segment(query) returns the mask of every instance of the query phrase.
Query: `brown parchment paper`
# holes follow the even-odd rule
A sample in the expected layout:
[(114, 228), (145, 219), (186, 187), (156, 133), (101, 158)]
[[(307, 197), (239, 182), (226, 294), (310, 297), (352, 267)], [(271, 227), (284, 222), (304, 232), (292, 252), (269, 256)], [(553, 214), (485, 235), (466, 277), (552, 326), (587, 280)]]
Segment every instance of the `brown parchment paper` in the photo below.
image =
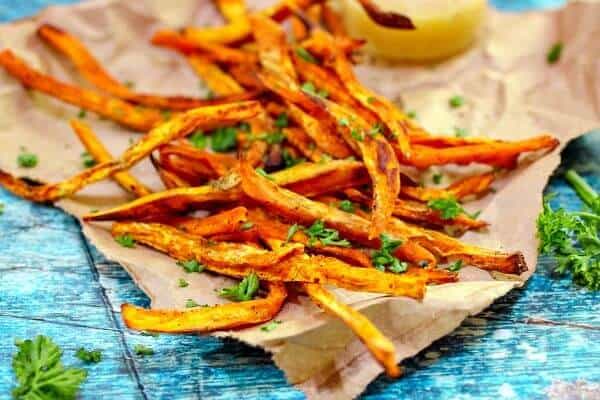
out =
[[(450, 61), (431, 67), (402, 67), (378, 64), (361, 64), (356, 71), (368, 86), (418, 112), (419, 121), (432, 131), (451, 134), (456, 126), (476, 134), (516, 139), (550, 131), (564, 142), (600, 125), (600, 3), (578, 2), (556, 11), (512, 15), (491, 11), (485, 32), (476, 47)], [(204, 89), (184, 61), (174, 53), (149, 46), (148, 39), (156, 28), (167, 25), (178, 27), (187, 24), (221, 24), (209, 0), (140, 0), (133, 2), (113, 0), (93, 0), (74, 6), (49, 8), (33, 19), (0, 26), (0, 47), (10, 47), (35, 66), (59, 78), (83, 84), (70, 65), (36, 39), (35, 30), (41, 21), (53, 23), (80, 37), (111, 72), (120, 79), (136, 82), (136, 90), (175, 94), (201, 95)], [(283, 369), (289, 381), (305, 392), (309, 398), (344, 399), (355, 397), (382, 371), (363, 346), (341, 323), (324, 315), (304, 297), (291, 299), (277, 318), (285, 322), (268, 334), (256, 328), (218, 334), (234, 337), (272, 352), (275, 363)], [(75, 117), (80, 110), (27, 90), (0, 70), (0, 167), (13, 173), (47, 181), (59, 181), (80, 170), (83, 149), (68, 127), (68, 119)], [(495, 280), (486, 272), (464, 267), (459, 283), (430, 287), (423, 302), (336, 290), (341, 299), (362, 310), (396, 344), (398, 361), (413, 355), (435, 340), (455, 329), (467, 316), (478, 313), (521, 281)], [(488, 233), (470, 233), (464, 237), (469, 242), (492, 247), (524, 251), (530, 270), (521, 277), (527, 279), (536, 266), (535, 218), (541, 207), (541, 193), (549, 175), (559, 163), (559, 150), (533, 163), (525, 163), (496, 186), (497, 193), (468, 206), (483, 211), (481, 217), (492, 223)], [(154, 308), (182, 307), (188, 297), (200, 303), (218, 303), (213, 290), (227, 284), (227, 279), (201, 274), (185, 275), (172, 259), (141, 246), (129, 250), (116, 244), (102, 225), (83, 224), (84, 234), (110, 259), (119, 262), (150, 297)], [(119, 187), (109, 181), (92, 185), (72, 199), (62, 201), (57, 205), (77, 217), (93, 209), (102, 209), (130, 199)], [(123, 151), (135, 135), (89, 114), (86, 118), (115, 155)], [(19, 169), (14, 161), (22, 146), (39, 155), (39, 165), (33, 169)], [(155, 189), (161, 187), (148, 162), (134, 167), (133, 173)], [(558, 40), (566, 44), (560, 64), (551, 66), (546, 63), (546, 51)], [(465, 96), (466, 105), (457, 110), (449, 110), (447, 100), (456, 93)], [(187, 288), (177, 288), (177, 278), (184, 277), (191, 283)], [(247, 1), (256, 8), (259, 2)]]

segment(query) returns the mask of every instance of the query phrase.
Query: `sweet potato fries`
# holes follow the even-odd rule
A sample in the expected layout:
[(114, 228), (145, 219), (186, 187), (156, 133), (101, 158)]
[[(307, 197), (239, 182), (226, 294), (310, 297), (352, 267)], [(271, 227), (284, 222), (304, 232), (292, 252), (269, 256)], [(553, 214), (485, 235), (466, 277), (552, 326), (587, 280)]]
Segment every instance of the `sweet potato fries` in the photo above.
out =
[[(226, 24), (219, 27), (187, 27), (179, 31), (159, 30), (151, 42), (177, 51), (172, 57), (184, 57), (215, 95), (209, 99), (139, 93), (112, 76), (80, 39), (52, 25), (41, 25), (37, 33), (41, 40), (73, 64), (77, 72), (96, 89), (87, 89), (59, 80), (33, 68), (9, 49), (0, 52), (0, 66), (26, 87), (95, 113), (145, 135), (119, 155), (112, 155), (92, 128), (80, 121), (71, 121), (72, 127), (95, 164), (62, 182), (33, 184), (0, 170), (0, 184), (18, 195), (36, 202), (52, 202), (72, 195), (90, 184), (112, 178), (137, 199), (83, 216), (84, 222), (113, 221), (111, 233), (120, 244), (132, 248), (136, 242), (166, 254), (188, 268), (241, 280), (237, 286), (220, 291), (222, 295), (237, 302), (180, 310), (146, 310), (124, 303), (121, 316), (131, 329), (173, 333), (217, 331), (254, 326), (274, 319), (284, 305), (289, 292), (307, 296), (326, 312), (341, 319), (363, 342), (390, 377), (399, 375), (394, 346), (364, 315), (336, 298), (330, 287), (422, 300), (428, 285), (457, 282), (462, 264), (517, 275), (527, 269), (521, 253), (499, 251), (465, 244), (458, 237), (463, 231), (484, 229), (488, 224), (462, 208), (467, 198), (486, 195), (497, 176), (497, 169), (515, 169), (522, 153), (552, 151), (559, 142), (548, 135), (512, 142), (480, 138), (452, 138), (431, 135), (389, 100), (366, 87), (354, 76), (352, 53), (363, 43), (347, 36), (334, 10), (314, 0), (285, 1), (261, 12), (250, 13), (242, 0), (216, 0)], [(459, 180), (444, 188), (420, 186), (402, 173), (448, 164), (465, 165), (473, 163), (488, 166), (488, 172)], [(149, 157), (166, 189), (149, 188), (130, 173), (131, 167)], [(413, 29), (408, 18), (383, 12), (367, 0), (360, 2), (375, 21), (390, 28)], [(293, 41), (281, 22), (290, 17)]]

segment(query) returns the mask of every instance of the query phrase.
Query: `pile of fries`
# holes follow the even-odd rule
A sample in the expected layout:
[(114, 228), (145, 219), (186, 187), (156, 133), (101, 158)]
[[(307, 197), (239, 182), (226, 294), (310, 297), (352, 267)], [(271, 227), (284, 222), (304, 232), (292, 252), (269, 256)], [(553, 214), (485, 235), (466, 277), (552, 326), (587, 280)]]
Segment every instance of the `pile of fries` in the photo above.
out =
[[(225, 26), (156, 32), (151, 42), (179, 52), (215, 95), (208, 99), (141, 94), (112, 77), (77, 38), (53, 26), (41, 25), (37, 34), (49, 46), (69, 60), (94, 89), (84, 89), (38, 72), (9, 50), (0, 52), (0, 65), (25, 86), (87, 110), (145, 135), (115, 159), (83, 120), (72, 120), (73, 129), (97, 164), (60, 183), (37, 185), (0, 171), (0, 184), (18, 195), (36, 202), (51, 202), (68, 197), (92, 183), (111, 178), (138, 198), (128, 203), (84, 216), (84, 221), (115, 221), (111, 233), (117, 238), (125, 237), (164, 253), (181, 262), (196, 262), (211, 273), (239, 279), (253, 275), (259, 278), (262, 297), (218, 305), (180, 310), (147, 310), (124, 304), (121, 313), (129, 328), (159, 332), (206, 332), (251, 326), (273, 320), (283, 305), (289, 290), (308, 295), (324, 311), (340, 318), (362, 340), (390, 376), (399, 376), (393, 344), (362, 314), (337, 300), (326, 286), (422, 299), (428, 285), (457, 281), (456, 268), (443, 268), (452, 262), (507, 274), (520, 274), (527, 269), (522, 255), (467, 245), (449, 234), (484, 228), (487, 224), (460, 209), (450, 216), (430, 205), (438, 199), (455, 203), (486, 194), (500, 171), (515, 168), (520, 155), (527, 152), (549, 152), (559, 144), (550, 135), (512, 142), (473, 137), (465, 138), (430, 135), (387, 99), (364, 87), (353, 73), (352, 55), (363, 43), (347, 36), (334, 10), (316, 0), (289, 0), (260, 12), (248, 13), (243, 0), (215, 0), (226, 22)], [(426, 169), (430, 166), (471, 163), (488, 164), (490, 172), (461, 180), (444, 189), (422, 187), (400, 172), (402, 168)], [(149, 156), (166, 189), (154, 193), (128, 172), (132, 166)], [(392, 20), (409, 29), (407, 20), (379, 17), (383, 22)], [(202, 219), (190, 214), (199, 209), (210, 212)], [(202, 147), (206, 140), (211, 140), (214, 152)]]

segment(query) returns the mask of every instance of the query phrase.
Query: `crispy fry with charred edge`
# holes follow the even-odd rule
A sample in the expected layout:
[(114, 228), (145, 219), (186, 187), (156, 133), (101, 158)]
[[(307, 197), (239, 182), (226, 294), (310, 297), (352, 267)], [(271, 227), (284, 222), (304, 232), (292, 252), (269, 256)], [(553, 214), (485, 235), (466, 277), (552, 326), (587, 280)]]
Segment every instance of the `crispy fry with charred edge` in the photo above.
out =
[(419, 299), (424, 296), (425, 286), (425, 279), (418, 277), (407, 277), (400, 275), (382, 272), (377, 270), (353, 267), (335, 258), (319, 256), (309, 256), (305, 254), (293, 255), (302, 251), (303, 246), (299, 244), (288, 244), (272, 251), (268, 251), (244, 244), (221, 242), (212, 245), (196, 236), (186, 234), (172, 227), (166, 225), (130, 222), (121, 222), (113, 224), (112, 233), (115, 236), (127, 234), (138, 242), (149, 246), (179, 260), (187, 260), (194, 259), (204, 264), (207, 270), (231, 277), (243, 277), (254, 271), (260, 279), (270, 281), (297, 282), (331, 284), (345, 289), (412, 297)]
[(302, 19), (293, 14), (290, 18), (291, 28), (293, 40), (297, 42), (301, 41), (307, 38), (309, 34), (309, 28), (305, 24)]
[[(102, 163), (113, 160), (112, 156), (96, 136), (90, 127), (83, 122), (72, 118), (70, 122), (72, 128), (86, 149), (97, 163)], [(145, 186), (134, 177), (134, 176), (125, 171), (115, 173), (112, 177), (123, 189), (134, 194), (139, 197), (152, 193), (152, 191)]]
[(128, 169), (147, 156), (158, 147), (178, 138), (185, 136), (200, 126), (206, 124), (211, 124), (217, 121), (224, 123), (251, 118), (262, 110), (258, 102), (244, 102), (228, 105), (214, 106), (195, 109), (176, 116), (170, 120), (154, 128), (128, 149), (117, 160), (104, 162), (83, 171), (60, 183), (32, 186), (0, 170), (0, 183), (12, 192), (32, 201), (43, 202), (51, 202), (71, 195), (88, 185), (111, 176), (115, 173)]
[(265, 90), (265, 86), (259, 78), (258, 75), (258, 69), (255, 65), (249, 64), (239, 64), (237, 65), (232, 65), (228, 66), (227, 71), (237, 82), (247, 90), (252, 90), (261, 91)]
[(339, 136), (332, 135), (325, 131), (319, 121), (311, 116), (295, 105), (290, 103), (288, 106), (288, 112), (291, 119), (304, 129), (304, 131), (314, 142), (317, 147), (325, 153), (336, 158), (346, 158), (351, 156), (352, 152)]
[[(452, 219), (444, 219), (440, 217), (440, 212), (432, 209), (421, 203), (408, 200), (396, 199), (393, 214), (394, 215), (410, 221), (436, 226), (452, 226), (467, 230), (472, 229), (480, 229), (488, 225), (485, 221), (478, 220), (474, 219), (463, 213)], [(344, 194), (350, 199), (364, 205), (370, 206), (372, 200), (355, 188), (345, 189)]]
[(190, 54), (188, 57), (188, 61), (196, 73), (208, 87), (212, 91), (219, 96), (225, 96), (242, 93), (245, 91), (236, 80), (226, 73), (218, 66), (205, 57), (199, 54)]
[[(260, 209), (250, 209), (248, 218), (254, 223), (259, 235), (263, 240), (274, 239), (282, 241), (286, 240), (291, 225), (286, 224), (271, 215)], [(364, 267), (372, 267), (370, 257), (362, 251), (357, 249), (332, 246), (324, 246), (318, 241), (311, 249), (318, 253), (335, 257), (340, 259), (353, 265)], [(289, 239), (293, 242), (297, 242), (306, 245), (308, 244), (308, 238), (306, 234), (299, 230)]]
[(495, 178), (495, 174), (491, 172), (472, 176), (457, 181), (445, 189), (428, 188), (404, 185), (401, 190), (401, 196), (424, 202), (434, 199), (443, 198), (455, 198), (459, 200), (469, 196), (480, 196), (488, 191)]
[(165, 223), (174, 226), (184, 232), (191, 234), (205, 237), (213, 235), (230, 233), (238, 231), (242, 223), (248, 219), (248, 210), (244, 207), (239, 206), (235, 208), (217, 213), (203, 218), (183, 217), (171, 217), (165, 218)]
[(0, 54), (0, 63), (8, 73), (20, 81), (25, 86), (54, 97), (66, 102), (94, 112), (127, 127), (137, 131), (145, 132), (164, 120), (159, 110), (149, 109), (139, 109), (119, 99), (108, 97), (92, 91), (61, 82), (30, 67), (10, 50), (3, 50)]
[(361, 5), (371, 19), (377, 24), (385, 27), (399, 29), (407, 29), (409, 30), (416, 29), (411, 20), (407, 16), (392, 12), (382, 10), (371, 0), (358, 0)]
[(185, 54), (190, 54), (195, 52), (199, 52), (210, 60), (228, 64), (236, 64), (255, 63), (258, 61), (255, 54), (247, 51), (227, 47), (213, 43), (193, 41), (182, 35), (176, 32), (165, 30), (155, 32), (151, 42), (155, 45), (171, 48), (179, 51)]
[(201, 332), (209, 332), (217, 330), (233, 329), (261, 323), (271, 320), (280, 310), (287, 296), (287, 292), (284, 283), (276, 282), (267, 282), (268, 292), (265, 298), (258, 299), (236, 303), (221, 304), (208, 307), (199, 307), (184, 311), (176, 310), (150, 310), (137, 307), (126, 303), (121, 306), (122, 317), (128, 328), (145, 331), (172, 333)]
[[(473, 163), (480, 163), (501, 166), (505, 166), (507, 159), (518, 157), (521, 153), (544, 150), (548, 152), (553, 150), (558, 146), (559, 142), (557, 139), (547, 135), (543, 135), (527, 139), (511, 142), (497, 142), (477, 144), (444, 148), (437, 148), (420, 145), (413, 145), (410, 158), (401, 158), (402, 162), (420, 169), (427, 168), (434, 165), (455, 164), (463, 165)], [(397, 150), (399, 157), (401, 157), (399, 148)]]
[(304, 156), (308, 159), (314, 162), (318, 162), (322, 160), (324, 156), (323, 152), (319, 149), (307, 134), (302, 129), (295, 127), (289, 127), (283, 129), (283, 131), (287, 141), (291, 144)]
[(208, 100), (181, 96), (162, 96), (136, 93), (126, 86), (120, 83), (110, 75), (77, 38), (51, 25), (45, 24), (38, 29), (38, 35), (68, 58), (85, 78), (95, 86), (113, 96), (133, 103), (155, 108), (175, 110), (186, 110), (203, 106), (227, 103), (251, 99), (256, 96), (257, 92), (247, 93), (239, 92), (230, 94), (221, 98)]
[(152, 153), (149, 157), (152, 164), (155, 169), (159, 175), (161, 180), (167, 189), (183, 188), (191, 186), (190, 183), (183, 179), (175, 173), (164, 168), (161, 164)]
[(113, 236), (130, 235), (137, 242), (148, 245), (162, 252), (172, 255), (176, 258), (186, 260), (194, 259), (203, 264), (207, 264), (207, 269), (219, 272), (221, 268), (228, 270), (240, 270), (270, 267), (280, 263), (293, 255), (302, 253), (303, 246), (298, 244), (292, 244), (273, 251), (268, 251), (236, 243), (212, 243), (199, 236), (187, 234), (171, 226), (155, 223), (118, 222), (112, 225), (111, 232)]
[(201, 163), (213, 171), (219, 177), (224, 175), (227, 173), (237, 165), (237, 160), (233, 155), (209, 152), (205, 150), (196, 148), (184, 142), (178, 142), (175, 144), (168, 144), (161, 147), (160, 152), (161, 157), (177, 156), (185, 160), (191, 164), (196, 163)]
[[(113, 208), (84, 216), (84, 220), (92, 221), (111, 220), (143, 219), (148, 215), (170, 215), (184, 212), (199, 207), (217, 203), (221, 204), (234, 202), (240, 200), (243, 194), (239, 186), (240, 178), (236, 172), (230, 174), (206, 186), (173, 189), (153, 194)], [(287, 169), (271, 174), (271, 176), (278, 185), (286, 186), (304, 181), (308, 182), (321, 176), (326, 176), (337, 170), (343, 171), (360, 167), (361, 163), (343, 160), (337, 160), (322, 164), (303, 163)]]
[(355, 333), (385, 370), (387, 375), (391, 377), (398, 377), (401, 373), (396, 361), (396, 352), (393, 344), (386, 336), (382, 334), (370, 320), (358, 311), (336, 299), (334, 295), (320, 285), (312, 284), (302, 284), (303, 287), (311, 299), (321, 308), (327, 313), (339, 318)]
[[(309, 199), (288, 190), (279, 187), (274, 183), (260, 176), (246, 164), (242, 162), (240, 170), (242, 181), (242, 189), (247, 196), (268, 207), (269, 211), (304, 224), (310, 224), (319, 219), (324, 221), (326, 225), (337, 230), (346, 238), (371, 247), (377, 247), (377, 241), (369, 239), (369, 222), (363, 218)], [(406, 224), (392, 217), (388, 222), (385, 232), (398, 239), (414, 241), (440, 257), (451, 259), (462, 259), (468, 263), (482, 268), (515, 274), (522, 272), (527, 268), (521, 253), (508, 254), (467, 245), (446, 235), (433, 231)]]
[(164, 170), (168, 171), (176, 175), (193, 186), (204, 184), (213, 179), (219, 178), (219, 175), (208, 165), (201, 163), (194, 163), (179, 157), (170, 157), (161, 155), (160, 160), (160, 164)]
[(314, 34), (324, 41), (329, 43), (332, 48), (332, 58), (327, 59), (326, 63), (331, 65), (351, 95), (365, 107), (378, 116), (387, 127), (400, 152), (404, 155), (405, 158), (410, 158), (410, 144), (408, 137), (412, 124), (411, 120), (398, 110), (396, 106), (386, 98), (375, 93), (360, 83), (353, 72), (352, 66), (345, 53), (338, 48), (332, 37), (322, 31), (319, 31)]

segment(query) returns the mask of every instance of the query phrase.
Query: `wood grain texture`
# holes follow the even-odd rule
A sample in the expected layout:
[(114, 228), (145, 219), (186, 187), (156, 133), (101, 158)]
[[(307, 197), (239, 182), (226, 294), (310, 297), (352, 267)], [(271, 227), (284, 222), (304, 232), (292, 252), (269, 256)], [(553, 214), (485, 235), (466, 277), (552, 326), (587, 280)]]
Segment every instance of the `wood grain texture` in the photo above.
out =
[[(28, 338), (40, 334), (50, 335), (64, 349), (66, 365), (82, 365), (73, 355), (78, 346), (103, 350), (104, 361), (87, 367), (90, 372), (80, 398), (147, 399), (302, 399), (303, 395), (285, 382), (283, 375), (264, 352), (232, 341), (189, 335), (144, 336), (124, 328), (119, 313), (120, 303), (127, 302), (148, 307), (148, 299), (119, 266), (108, 261), (83, 238), (78, 224), (73, 218), (54, 208), (31, 204), (0, 190), (0, 202), (6, 206), (0, 220), (0, 398), (5, 398), (14, 384), (10, 363), (16, 338)], [(469, 319), (452, 334), (440, 340), (404, 364), (407, 372), (404, 378), (394, 381), (381, 377), (370, 385), (363, 399), (495, 399), (499, 398), (544, 399), (547, 388), (555, 381), (573, 382), (580, 379), (590, 382), (600, 382), (600, 293), (593, 293), (574, 287), (568, 277), (557, 277), (552, 274), (553, 260), (541, 259), (538, 271), (524, 289), (516, 290), (495, 303), (481, 315)], [(600, 132), (572, 145), (565, 163), (576, 161), (596, 189), (600, 190), (598, 155), (600, 151)], [(49, 1), (42, 0), (23, 2), (17, 6), (11, 0), (0, 0), (0, 20), (17, 18), (34, 12)], [(582, 204), (561, 178), (555, 178), (547, 189), (558, 194), (553, 202), (576, 210)], [(132, 348), (140, 343), (153, 347), (155, 355), (143, 358), (135, 355)], [(548, 4), (556, 1), (495, 1), (503, 6), (522, 7), (527, 3)]]

